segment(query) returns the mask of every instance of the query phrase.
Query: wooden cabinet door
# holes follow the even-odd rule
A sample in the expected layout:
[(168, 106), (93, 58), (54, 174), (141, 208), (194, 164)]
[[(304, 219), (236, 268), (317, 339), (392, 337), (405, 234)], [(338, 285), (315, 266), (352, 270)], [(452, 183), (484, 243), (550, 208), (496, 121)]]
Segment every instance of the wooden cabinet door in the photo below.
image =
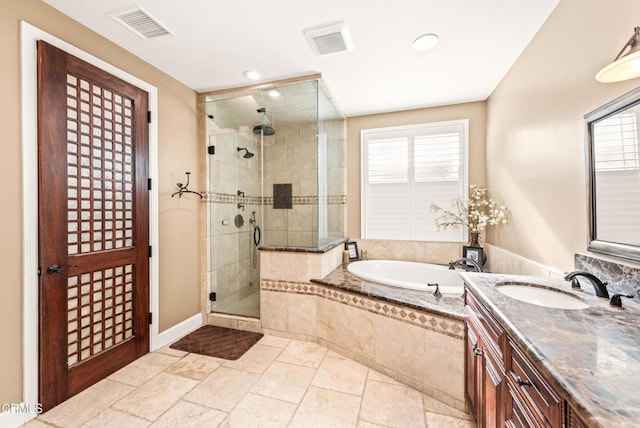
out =
[(500, 364), (496, 363), (494, 358), (485, 346), (479, 330), (474, 323), (467, 321), (465, 332), (465, 393), (467, 402), (478, 427), (504, 427), (503, 385), (505, 381), (504, 371)]
[(571, 406), (567, 406), (568, 408), (567, 422), (566, 426), (569, 428), (587, 428), (588, 424), (582, 419), (577, 411)]
[(480, 357), (477, 353), (479, 348), (477, 332), (476, 333), (469, 323), (466, 323), (465, 336), (465, 395), (468, 405), (475, 420), (480, 423), (478, 408), (480, 407), (479, 396), (480, 389), (479, 386), (481, 379), (481, 362)]
[(482, 372), (482, 384), (483, 422), (483, 427), (504, 427), (505, 416), (503, 408), (504, 400), (504, 388), (505, 380), (504, 371), (502, 367), (494, 361), (490, 353), (485, 350), (482, 356), (483, 365)]

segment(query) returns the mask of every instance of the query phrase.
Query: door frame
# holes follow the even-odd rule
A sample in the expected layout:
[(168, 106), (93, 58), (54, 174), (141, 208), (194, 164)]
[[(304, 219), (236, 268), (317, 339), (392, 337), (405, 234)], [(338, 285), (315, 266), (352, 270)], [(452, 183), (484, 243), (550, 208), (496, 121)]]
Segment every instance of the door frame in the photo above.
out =
[[(149, 128), (149, 174), (153, 184), (149, 196), (149, 220), (150, 244), (154, 249), (149, 265), (149, 309), (153, 314), (153, 322), (150, 326), (150, 352), (165, 345), (159, 334), (159, 273), (158, 182), (158, 92), (156, 87), (85, 52), (21, 20), (21, 54), (22, 170), (22, 205), (23, 261), (22, 265), (23, 291), (23, 343), (22, 347), (23, 359), (23, 402), (35, 408), (38, 398), (38, 342), (38, 310), (38, 193), (37, 132), (37, 61), (36, 40), (42, 40), (75, 56), (147, 92), (149, 109), (152, 113)], [(34, 413), (24, 413), (25, 422), (38, 415)]]

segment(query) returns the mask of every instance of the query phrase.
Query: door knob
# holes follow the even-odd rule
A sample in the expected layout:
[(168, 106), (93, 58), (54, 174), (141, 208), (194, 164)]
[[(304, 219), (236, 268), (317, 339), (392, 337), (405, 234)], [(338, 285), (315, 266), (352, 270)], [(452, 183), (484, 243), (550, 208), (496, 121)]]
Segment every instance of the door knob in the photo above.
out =
[(475, 356), (483, 356), (484, 354), (483, 350), (479, 348), (475, 345), (472, 347), (472, 351)]
[(55, 274), (59, 273), (62, 269), (62, 267), (56, 264), (49, 267), (48, 266), (47, 273), (50, 274)]

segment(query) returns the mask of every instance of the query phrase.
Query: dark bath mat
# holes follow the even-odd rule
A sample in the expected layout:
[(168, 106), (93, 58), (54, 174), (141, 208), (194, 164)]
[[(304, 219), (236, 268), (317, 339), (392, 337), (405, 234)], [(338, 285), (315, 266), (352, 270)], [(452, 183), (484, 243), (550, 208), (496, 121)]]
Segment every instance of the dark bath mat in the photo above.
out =
[(169, 346), (173, 349), (219, 358), (230, 360), (236, 360), (239, 358), (264, 336), (263, 334), (227, 328), (208, 325), (203, 326)]

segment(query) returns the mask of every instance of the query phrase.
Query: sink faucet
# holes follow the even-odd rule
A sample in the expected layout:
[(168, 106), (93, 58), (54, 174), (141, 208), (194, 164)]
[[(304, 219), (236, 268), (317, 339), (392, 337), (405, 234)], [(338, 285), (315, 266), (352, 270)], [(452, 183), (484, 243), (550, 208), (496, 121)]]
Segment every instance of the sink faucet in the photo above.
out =
[(466, 271), (472, 270), (476, 272), (483, 272), (482, 267), (475, 260), (468, 258), (461, 258), (454, 261), (449, 261), (449, 269), (454, 270), (456, 266), (463, 264)]
[(567, 274), (564, 279), (567, 281), (571, 281), (572, 288), (580, 289), (580, 283), (576, 277), (581, 276), (589, 279), (594, 287), (596, 295), (599, 297), (609, 298), (609, 294), (606, 288), (607, 282), (603, 282), (597, 277), (595, 275), (588, 272), (580, 271), (574, 271)]

